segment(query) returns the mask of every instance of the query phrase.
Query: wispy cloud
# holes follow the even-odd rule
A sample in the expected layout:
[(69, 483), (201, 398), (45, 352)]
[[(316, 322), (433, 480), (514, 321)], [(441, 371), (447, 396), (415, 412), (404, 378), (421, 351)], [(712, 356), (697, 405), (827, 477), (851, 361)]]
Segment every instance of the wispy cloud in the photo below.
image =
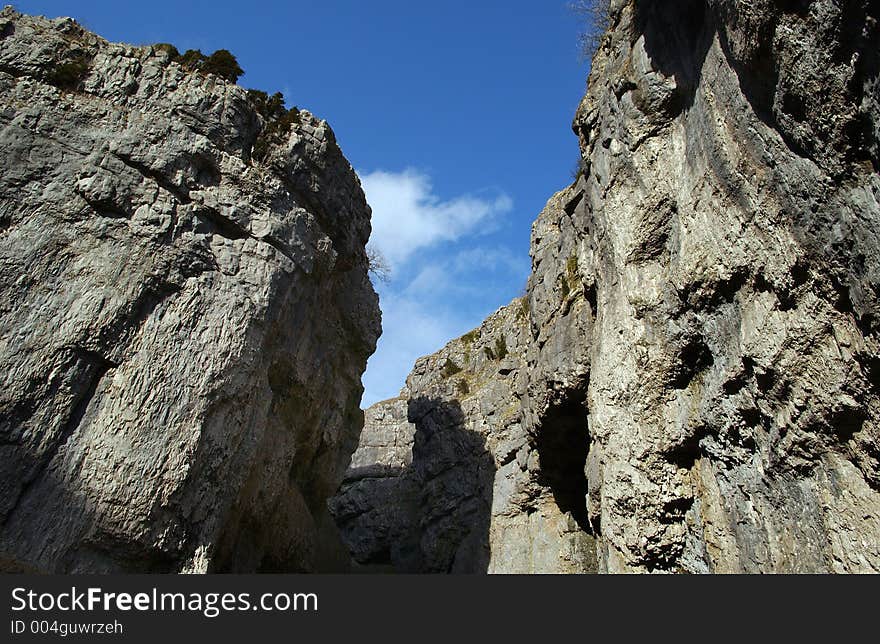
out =
[(379, 284), (380, 300), (383, 313), (383, 333), (376, 352), (371, 358), (364, 379), (365, 390), (363, 406), (397, 395), (417, 358), (436, 351), (449, 341), (480, 324), (487, 315), (516, 296), (525, 282), (530, 266), (527, 256), (520, 258), (506, 248), (478, 245), (451, 254), (421, 261), (414, 260), (416, 270), (411, 280), (393, 280), (390, 284)]
[(511, 211), (513, 204), (510, 197), (502, 193), (488, 198), (472, 195), (464, 195), (445, 201), (435, 194), (430, 177), (424, 173), (411, 168), (400, 172), (375, 171), (361, 176), (363, 187), (373, 211), (371, 242), (386, 256), (394, 269), (398, 268), (418, 251), (444, 241), (456, 241), (464, 236), (487, 230), (496, 216)]
[(499, 192), (487, 197), (480, 193), (443, 199), (435, 193), (430, 177), (424, 173), (409, 169), (401, 172), (377, 171), (360, 176), (373, 213), (371, 243), (385, 255), (392, 268), (390, 283), (376, 283), (383, 315), (383, 334), (365, 373), (363, 406), (397, 395), (417, 358), (435, 352), (447, 342), (474, 327), (499, 306), (508, 302), (522, 286), (529, 270), (528, 255), (517, 256), (493, 234), (504, 228), (499, 216), (513, 208), (512, 199)]
[(494, 286), (503, 285), (516, 285), (516, 278), (524, 281), (530, 269), (529, 256), (518, 256), (506, 248), (480, 245), (457, 251), (445, 257), (433, 258), (423, 263), (413, 279), (405, 286), (404, 293), (414, 298), (435, 298), (445, 295), (452, 295), (478, 298), (492, 291)]
[(479, 246), (457, 252), (449, 261), (450, 269), (457, 274), (467, 273), (480, 268), (490, 273), (506, 275), (511, 274), (527, 274), (530, 270), (530, 257), (524, 254), (520, 255), (505, 247), (495, 247)]

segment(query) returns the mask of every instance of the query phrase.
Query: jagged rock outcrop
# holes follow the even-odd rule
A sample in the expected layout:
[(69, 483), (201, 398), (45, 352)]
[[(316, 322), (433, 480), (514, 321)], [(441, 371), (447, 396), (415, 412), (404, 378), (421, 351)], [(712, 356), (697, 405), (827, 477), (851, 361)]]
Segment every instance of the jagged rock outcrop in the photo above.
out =
[[(600, 532), (599, 563), (604, 570), (771, 571), (880, 571), (880, 435), (878, 431), (877, 331), (880, 203), (878, 140), (879, 7), (874, 2), (674, 2), (613, 3), (613, 26), (596, 57), (587, 94), (574, 121), (587, 168), (557, 225), (575, 240), (576, 278), (595, 301), (588, 355), (590, 453), (587, 464), (589, 520)], [(572, 363), (549, 369), (567, 380)], [(529, 384), (539, 402), (545, 389), (539, 380)], [(528, 403), (532, 419), (541, 417), (541, 404)], [(536, 239), (536, 259), (545, 253)]]
[(570, 441), (534, 440), (525, 429), (518, 391), (525, 373), (525, 350), (529, 345), (527, 301), (518, 300), (489, 317), (479, 328), (453, 341), (433, 355), (418, 360), (400, 397), (372, 405), (366, 412), (365, 428), (340, 492), (330, 500), (331, 511), (356, 562), (374, 571), (477, 573), (584, 572), (596, 569), (595, 545), (590, 534), (582, 529), (587, 516), (571, 501), (586, 493), (583, 465), (587, 447), (585, 430)]
[[(611, 27), (594, 59), (587, 93), (573, 122), (583, 155), (583, 172), (574, 184), (553, 197), (532, 228), (533, 272), (528, 285), (528, 330), (517, 349), (517, 379), (495, 379), (498, 391), (480, 398), (482, 406), (463, 406), (457, 427), (478, 427), (509, 407), (539, 480), (558, 470), (537, 446), (554, 444), (548, 454), (570, 451), (559, 510), (570, 512), (584, 537), (594, 538), (599, 571), (776, 572), (880, 572), (880, 345), (878, 339), (880, 264), (880, 6), (874, 1), (615, 0), (610, 3)], [(533, 561), (558, 550), (558, 539), (539, 542), (524, 532), (534, 513), (528, 504), (507, 516), (519, 533), (519, 548), (501, 549), (491, 526), (486, 540), (495, 569), (528, 569)], [(442, 358), (418, 363), (403, 396), (421, 397), (426, 368), (443, 369)], [(478, 432), (487, 446), (502, 429), (497, 424)], [(496, 472), (490, 526), (500, 488)], [(442, 401), (463, 398), (447, 387)], [(497, 467), (506, 458), (489, 448)], [(584, 477), (584, 494), (574, 487)]]
[(245, 90), (216, 76), (186, 71), (165, 48), (110, 44), (68, 19), (49, 20), (21, 15), (8, 7), (0, 13), (0, 137), (4, 149), (0, 185), (0, 569), (60, 572), (313, 570), (325, 568), (333, 529), (324, 509), (356, 445), (362, 421), (360, 377), (380, 331), (377, 298), (369, 282), (364, 248), (370, 233), (370, 215), (358, 179), (340, 151), (328, 125), (304, 111), (284, 114), (286, 130), (262, 115)]

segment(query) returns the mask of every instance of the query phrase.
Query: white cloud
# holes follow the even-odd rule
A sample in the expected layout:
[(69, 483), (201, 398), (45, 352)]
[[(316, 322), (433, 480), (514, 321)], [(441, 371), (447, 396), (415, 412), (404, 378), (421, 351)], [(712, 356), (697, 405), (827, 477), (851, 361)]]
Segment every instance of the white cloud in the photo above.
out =
[(379, 170), (360, 176), (369, 203), (373, 210), (371, 243), (383, 253), (394, 269), (403, 264), (417, 251), (444, 241), (454, 241), (467, 234), (487, 229), (497, 215), (509, 212), (513, 206), (511, 198), (502, 193), (491, 199), (467, 194), (444, 202), (434, 193), (430, 176), (413, 169), (408, 169), (401, 172), (390, 172)]
[(397, 396), (417, 358), (437, 350), (466, 329), (467, 324), (451, 311), (445, 311), (436, 306), (426, 308), (425, 302), (383, 291), (380, 296), (383, 315), (383, 333), (379, 340), (376, 352), (371, 357), (363, 380), (365, 389), (362, 404), (364, 408), (378, 401)]
[(500, 223), (499, 216), (512, 210), (512, 200), (502, 192), (489, 195), (482, 193), (465, 195), (444, 201), (435, 193), (429, 176), (412, 168), (399, 172), (377, 171), (361, 175), (362, 185), (373, 211), (371, 244), (386, 257), (392, 270), (391, 282), (376, 283), (383, 315), (383, 334), (365, 372), (363, 406), (397, 395), (416, 359), (440, 349), (447, 342), (479, 324), (489, 312), (508, 301), (528, 272), (528, 255), (518, 257), (501, 242), (475, 244), (475, 238), (497, 231)]
[(487, 293), (492, 285), (500, 280), (507, 284), (513, 283), (514, 287), (523, 286), (530, 270), (529, 256), (518, 256), (508, 249), (501, 247), (478, 246), (459, 251), (450, 257), (435, 259), (424, 264), (416, 275), (402, 291), (411, 297), (434, 297), (447, 293), (468, 297), (479, 298)]
[(479, 246), (458, 252), (451, 260), (451, 270), (458, 274), (465, 274), (480, 269), (493, 273), (508, 275), (528, 275), (531, 267), (529, 255), (525, 254), (516, 254), (507, 248)]
[(447, 267), (439, 263), (432, 263), (421, 269), (405, 288), (405, 292), (413, 297), (422, 294), (439, 294), (450, 290), (454, 287), (454, 283)]
[(475, 327), (499, 306), (506, 304), (517, 294), (529, 271), (529, 256), (520, 257), (506, 247), (478, 246), (460, 251), (446, 257), (434, 257), (421, 262), (415, 261), (417, 272), (408, 283), (396, 282), (380, 285), (380, 302), (383, 313), (383, 333), (375, 353), (371, 358), (364, 378), (365, 392), (362, 405), (366, 407), (380, 400), (396, 396), (417, 358), (434, 352), (454, 338)]

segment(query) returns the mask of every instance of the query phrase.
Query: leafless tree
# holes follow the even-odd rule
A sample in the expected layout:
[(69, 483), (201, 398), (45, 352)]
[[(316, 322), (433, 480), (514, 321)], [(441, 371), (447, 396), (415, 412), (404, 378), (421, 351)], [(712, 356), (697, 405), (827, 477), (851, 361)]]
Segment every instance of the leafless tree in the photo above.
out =
[(610, 25), (610, 8), (611, 0), (572, 0), (569, 5), (570, 9), (576, 14), (584, 18), (586, 22), (586, 26), (579, 36), (578, 43), (581, 57), (585, 60), (592, 58), (598, 48), (605, 33)]
[(369, 244), (366, 249), (368, 264), (368, 271), (379, 280), (386, 283), (390, 281), (391, 277), (391, 266), (387, 259), (379, 249)]

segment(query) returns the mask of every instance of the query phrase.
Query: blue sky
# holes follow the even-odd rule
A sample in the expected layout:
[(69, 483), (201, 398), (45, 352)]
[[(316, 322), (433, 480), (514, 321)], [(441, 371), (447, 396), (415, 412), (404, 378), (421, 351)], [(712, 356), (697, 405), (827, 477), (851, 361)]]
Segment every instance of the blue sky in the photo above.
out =
[(373, 243), (391, 262), (391, 281), (376, 284), (382, 305), (384, 332), (366, 373), (363, 406), (397, 394), (417, 357), (433, 352), (481, 322), (489, 314), (521, 293), (529, 271), (528, 243), (531, 224), (548, 198), (568, 182), (579, 152), (569, 124), (585, 87), (588, 68), (578, 57), (577, 36), (583, 25), (562, 0), (446, 0), (442, 2), (383, 0), (310, 0), (278, 2), (202, 2), (40, 1), (13, 2), (20, 11), (51, 16), (68, 15), (109, 40), (141, 44), (170, 41), (180, 49), (198, 48), (208, 53), (223, 47), (234, 53), (245, 72), (240, 85), (284, 93), (288, 104), (304, 108), (329, 121), (343, 150), (360, 175), (374, 213)]

